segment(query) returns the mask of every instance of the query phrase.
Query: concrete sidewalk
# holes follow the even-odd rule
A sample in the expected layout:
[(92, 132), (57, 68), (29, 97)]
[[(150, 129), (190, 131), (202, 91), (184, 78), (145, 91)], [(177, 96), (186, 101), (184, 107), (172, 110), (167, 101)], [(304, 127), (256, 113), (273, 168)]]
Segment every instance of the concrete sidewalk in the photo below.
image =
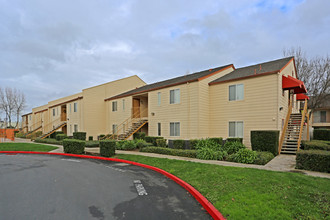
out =
[[(325, 173), (295, 169), (296, 157), (295, 155), (279, 155), (275, 157), (272, 161), (265, 165), (246, 164), (223, 161), (207, 160), (199, 160), (201, 159), (183, 157), (167, 155), (151, 153), (147, 153), (134, 151), (128, 151), (116, 150), (116, 154), (124, 154), (145, 156), (149, 157), (162, 158), (172, 159), (186, 161), (201, 163), (207, 164), (211, 164), (223, 166), (237, 167), (246, 168), (253, 168), (257, 169), (274, 171), (287, 172), (293, 172), (300, 173), (311, 176), (326, 178), (330, 178), (330, 173)], [(99, 155), (101, 149), (97, 148), (85, 148), (85, 151), (90, 154), (94, 154)], [(18, 138), (15, 138), (15, 142), (22, 143), (28, 143), (43, 144), (45, 143), (36, 143), (30, 140)], [(54, 146), (59, 148), (49, 152), (63, 153), (63, 146), (50, 144), (46, 144), (44, 145), (49, 145)]]

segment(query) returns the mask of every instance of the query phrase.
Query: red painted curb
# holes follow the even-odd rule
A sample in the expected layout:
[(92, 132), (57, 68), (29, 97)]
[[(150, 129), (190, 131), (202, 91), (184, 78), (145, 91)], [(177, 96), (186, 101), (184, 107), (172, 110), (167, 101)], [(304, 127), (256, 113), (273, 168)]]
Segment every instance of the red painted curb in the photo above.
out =
[(11, 155), (20, 154), (34, 154), (53, 155), (57, 155), (74, 157), (83, 158), (94, 159), (119, 162), (130, 164), (153, 170), (166, 176), (174, 181), (178, 184), (186, 189), (189, 193), (195, 197), (195, 198), (215, 220), (226, 220), (223, 216), (206, 198), (199, 192), (189, 184), (177, 177), (159, 168), (131, 161), (113, 158), (108, 158), (96, 156), (84, 155), (71, 154), (61, 153), (37, 152), (23, 151), (0, 151), (0, 154), (7, 154)]

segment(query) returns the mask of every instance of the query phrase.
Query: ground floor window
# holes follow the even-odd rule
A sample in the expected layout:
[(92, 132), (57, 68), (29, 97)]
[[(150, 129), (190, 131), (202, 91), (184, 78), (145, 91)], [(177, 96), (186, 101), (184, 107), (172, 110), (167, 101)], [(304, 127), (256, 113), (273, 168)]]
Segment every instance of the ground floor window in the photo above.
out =
[(241, 121), (231, 121), (233, 122), (229, 122), (229, 137), (238, 137), (242, 138), (243, 136), (243, 122)]
[(78, 132), (78, 125), (76, 123), (74, 126), (74, 132)]
[(170, 136), (180, 136), (180, 122), (170, 122)]
[(158, 123), (158, 136), (161, 136), (161, 123)]
[(70, 125), (70, 134), (72, 134), (72, 125)]

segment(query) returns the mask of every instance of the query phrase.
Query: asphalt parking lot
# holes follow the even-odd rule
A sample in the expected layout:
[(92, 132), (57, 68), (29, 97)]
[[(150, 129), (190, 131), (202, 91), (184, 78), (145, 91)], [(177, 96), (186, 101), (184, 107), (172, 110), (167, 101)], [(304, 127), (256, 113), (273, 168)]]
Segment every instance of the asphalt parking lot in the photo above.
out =
[(15, 155), (0, 154), (0, 207), (1, 219), (97, 219), (101, 220), (106, 219), (212, 219), (199, 203), (182, 187), (163, 175), (149, 169), (123, 163), (50, 155), (13, 154)]

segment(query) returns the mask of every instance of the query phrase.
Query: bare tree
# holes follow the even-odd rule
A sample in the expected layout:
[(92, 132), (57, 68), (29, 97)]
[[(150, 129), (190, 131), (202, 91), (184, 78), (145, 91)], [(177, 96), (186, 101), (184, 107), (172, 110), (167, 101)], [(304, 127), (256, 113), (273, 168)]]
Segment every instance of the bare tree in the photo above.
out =
[(13, 117), (16, 117), (16, 127), (18, 126), (20, 115), (24, 109), (25, 107), (25, 95), (20, 91), (16, 89), (8, 88), (8, 87), (3, 90), (4, 89), (0, 88), (0, 108), (5, 114), (6, 121), (8, 122), (7, 127), (11, 126)]
[(328, 55), (324, 57), (319, 57), (307, 58), (305, 52), (302, 51), (300, 47), (295, 47), (297, 48), (292, 47), (292, 48), (283, 50), (283, 54), (285, 57), (290, 56), (294, 56), (297, 72), (298, 78), (303, 81), (305, 85), (307, 90), (307, 94), (312, 98), (309, 104), (309, 108), (314, 109), (320, 107), (324, 101), (330, 99), (330, 58)]

